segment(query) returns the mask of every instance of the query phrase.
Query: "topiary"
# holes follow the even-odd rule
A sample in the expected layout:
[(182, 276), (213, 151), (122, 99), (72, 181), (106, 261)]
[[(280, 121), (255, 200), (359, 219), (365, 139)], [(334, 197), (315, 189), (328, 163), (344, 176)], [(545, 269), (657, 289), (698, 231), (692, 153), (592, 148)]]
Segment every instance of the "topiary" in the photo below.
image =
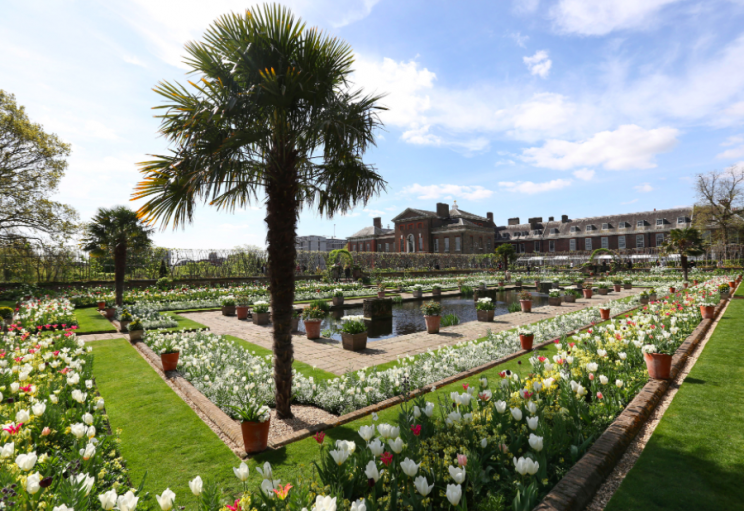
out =
[(173, 279), (167, 278), (168, 277), (165, 277), (158, 279), (156, 285), (159, 289), (164, 290), (170, 289), (173, 285)]
[(8, 307), (0, 307), (0, 318), (6, 322), (8, 322), (12, 321), (14, 315), (14, 311), (12, 308)]

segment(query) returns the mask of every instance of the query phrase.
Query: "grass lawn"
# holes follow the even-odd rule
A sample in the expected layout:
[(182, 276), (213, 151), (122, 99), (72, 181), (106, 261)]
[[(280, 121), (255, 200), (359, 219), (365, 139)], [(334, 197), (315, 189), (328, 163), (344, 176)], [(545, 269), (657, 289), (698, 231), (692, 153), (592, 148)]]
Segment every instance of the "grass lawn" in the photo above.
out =
[(165, 331), (176, 331), (186, 329), (204, 329), (208, 328), (207, 326), (187, 318), (185, 318), (171, 311), (161, 313), (164, 316), (170, 316), (178, 322), (178, 326), (161, 330)]
[(642, 454), (608, 505), (606, 511), (637, 510), (724, 510), (744, 509), (741, 484), (744, 471), (744, 429), (740, 426), (744, 420), (744, 367), (740, 362), (744, 356), (744, 345), (741, 341), (741, 332), (744, 327), (744, 300), (733, 300), (721, 320), (699, 359), (667, 410)]
[(239, 486), (231, 468), (239, 465), (239, 460), (209, 427), (168, 386), (125, 339), (92, 342), (94, 357), (94, 373), (99, 391), (105, 400), (107, 413), (113, 430), (121, 429), (121, 451), (129, 469), (132, 484), (136, 487), (147, 472), (145, 490), (160, 494), (167, 486), (177, 494), (176, 504), (180, 506), (193, 503), (194, 499), (188, 487), (188, 481), (199, 475), (204, 479), (214, 476), (227, 490), (236, 491)]
[(78, 334), (83, 334), (91, 332), (116, 332), (116, 330), (112, 323), (99, 313), (95, 307), (90, 308), (75, 309), (75, 315), (77, 319), (79, 327), (76, 332)]
[(12, 300), (0, 300), (0, 307), (9, 307), (13, 309), (17, 308), (16, 307), (16, 302)]

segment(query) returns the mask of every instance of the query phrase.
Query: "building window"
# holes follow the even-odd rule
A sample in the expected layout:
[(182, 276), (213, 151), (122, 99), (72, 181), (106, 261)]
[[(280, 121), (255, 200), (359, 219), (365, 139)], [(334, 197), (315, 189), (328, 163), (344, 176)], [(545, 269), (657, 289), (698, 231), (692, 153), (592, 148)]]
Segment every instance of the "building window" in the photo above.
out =
[(419, 251), (423, 251), (423, 238), (421, 234), (419, 232)]
[(644, 235), (636, 235), (636, 248), (645, 248)]
[(592, 250), (592, 238), (585, 238), (585, 250), (590, 251)]
[(534, 252), (540, 252), (540, 243), (539, 241), (535, 241), (534, 244)]
[(438, 253), (439, 251), (439, 240), (437, 237), (434, 241), (434, 252)]
[(664, 234), (662, 233), (657, 233), (656, 236), (656, 245), (657, 247), (663, 244), (664, 242)]
[(390, 252), (389, 245), (389, 243), (385, 243), (385, 252)]
[(444, 238), (444, 251), (447, 253), (451, 252), (450, 251), (450, 239), (451, 238), (448, 237)]
[(399, 245), (401, 253), (403, 250), (404, 242), (404, 238), (402, 234), (400, 237), (400, 245)]
[(525, 253), (525, 247), (524, 243), (522, 243), (519, 245), (520, 249), (520, 253)]
[(492, 248), (491, 238), (487, 238), (486, 243), (487, 247), (486, 247), (488, 252), (490, 253)]
[(407, 252), (410, 253), (414, 253), (415, 251), (415, 241), (414, 237), (411, 233), (408, 237), (407, 242)]
[(620, 222), (618, 226), (619, 229), (624, 229), (630, 225), (626, 222)]
[(646, 222), (642, 220), (638, 220), (640, 221), (637, 221), (637, 227), (644, 227), (645, 223)]
[(664, 224), (664, 219), (656, 219), (656, 226), (663, 226)]
[(457, 236), (456, 238), (455, 236), (455, 251), (459, 252), (460, 250), (461, 252), (461, 237)]
[(677, 222), (678, 224), (682, 224), (687, 223), (687, 221), (686, 217), (678, 217)]
[(602, 230), (606, 230), (609, 229), (609, 224), (607, 223), (603, 223), (602, 226)]
[(551, 235), (556, 234), (560, 233), (559, 232), (557, 228), (552, 228), (550, 231), (550, 233)]
[(553, 240), (549, 240), (549, 252), (555, 252), (555, 241)]
[(370, 249), (370, 245), (368, 242), (366, 245), (366, 251), (368, 252), (372, 251)]
[(585, 229), (588, 233), (589, 232), (594, 230), (594, 226), (592, 225), (587, 225)]
[(601, 240), (601, 248), (605, 248), (605, 249), (609, 248), (608, 239), (608, 237), (602, 237)]
[(569, 250), (572, 251), (576, 251), (576, 239), (570, 239), (569, 242)]
[(625, 249), (626, 247), (625, 236), (618, 236), (618, 248), (621, 249)]

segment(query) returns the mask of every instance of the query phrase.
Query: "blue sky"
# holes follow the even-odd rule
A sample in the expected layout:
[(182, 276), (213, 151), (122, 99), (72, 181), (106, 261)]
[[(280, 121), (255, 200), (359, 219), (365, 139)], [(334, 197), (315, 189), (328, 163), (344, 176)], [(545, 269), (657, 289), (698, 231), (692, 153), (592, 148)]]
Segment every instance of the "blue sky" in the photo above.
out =
[[(744, 162), (744, 0), (472, 0), (467, 2), (376, 0), (298, 0), (285, 3), (306, 21), (348, 41), (357, 53), (355, 85), (388, 94), (378, 146), (366, 155), (388, 181), (388, 193), (348, 215), (328, 220), (303, 211), (297, 234), (345, 235), (349, 235), (381, 216), (386, 224), (406, 206), (434, 209), (436, 201), (458, 202), (462, 209), (482, 214), (492, 210), (499, 225), (509, 217), (556, 216), (567, 214), (572, 218), (693, 204), (693, 175)], [(136, 163), (166, 149), (151, 108), (160, 102), (151, 88), (161, 80), (186, 80), (182, 49), (185, 42), (197, 38), (218, 15), (252, 6), (237, 1), (123, 0), (116, 2), (7, 0), (0, 7), (0, 88), (14, 93), (31, 117), (72, 144), (73, 151), (58, 200), (74, 205), (85, 220), (99, 207), (126, 203), (139, 176)], [(188, 248), (226, 248), (243, 244), (264, 245), (263, 205), (259, 205), (230, 215), (204, 206), (186, 230), (157, 232), (156, 241), (161, 246)]]

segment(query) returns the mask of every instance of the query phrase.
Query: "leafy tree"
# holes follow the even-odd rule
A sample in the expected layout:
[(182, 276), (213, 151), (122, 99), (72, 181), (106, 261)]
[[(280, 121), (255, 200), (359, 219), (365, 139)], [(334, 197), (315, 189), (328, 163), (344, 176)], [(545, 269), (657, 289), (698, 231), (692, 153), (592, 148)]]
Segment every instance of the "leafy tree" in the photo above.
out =
[(497, 247), (494, 252), (502, 261), (504, 265), (504, 270), (507, 270), (508, 268), (509, 261), (516, 259), (516, 254), (513, 245), (508, 243), (504, 243)]
[(153, 230), (145, 225), (138, 217), (136, 212), (124, 206), (120, 206), (109, 209), (101, 207), (85, 229), (84, 236), (82, 240), (82, 248), (94, 257), (113, 257), (114, 263), (116, 302), (120, 307), (123, 303), (123, 296), (124, 278), (126, 271), (128, 251), (136, 252), (144, 250), (151, 246), (150, 234)]
[(691, 227), (682, 229), (672, 229), (667, 238), (661, 247), (662, 254), (679, 254), (685, 281), (688, 281), (688, 257), (703, 255), (705, 252), (705, 244), (700, 233), (697, 229)]
[(42, 126), (31, 122), (22, 106), (16, 105), (15, 96), (0, 90), (0, 242), (39, 241), (41, 235), (64, 237), (74, 232), (77, 226), (77, 214), (72, 207), (50, 200), (67, 168), (66, 158), (70, 152), (70, 146), (62, 142), (56, 135), (45, 132)]
[(744, 222), (739, 214), (744, 206), (744, 166), (740, 165), (731, 167), (719, 172), (714, 171), (697, 175), (696, 188), (698, 202), (695, 212), (695, 226), (702, 231), (712, 229), (713, 240), (723, 243), (725, 252), (730, 242), (730, 236), (734, 230), (741, 230), (744, 226)]
[(307, 27), (285, 8), (274, 4), (240, 14), (223, 15), (206, 30), (203, 41), (186, 44), (187, 63), (200, 78), (190, 83), (191, 87), (163, 82), (155, 89), (164, 99), (161, 132), (173, 145), (172, 153), (142, 164), (143, 181), (138, 184), (134, 199), (148, 199), (139, 211), (141, 217), (177, 227), (192, 221), (197, 202), (205, 202), (230, 212), (259, 200), (265, 193), (268, 263), (273, 329), (274, 374), (278, 417), (290, 418), (293, 352), (291, 330), (294, 295), (296, 221), (302, 207), (313, 207), (328, 217), (347, 211), (385, 190), (385, 182), (372, 166), (364, 163), (361, 157), (374, 141), (373, 131), (379, 126), (377, 96), (367, 96), (349, 86), (353, 57), (349, 44)]

